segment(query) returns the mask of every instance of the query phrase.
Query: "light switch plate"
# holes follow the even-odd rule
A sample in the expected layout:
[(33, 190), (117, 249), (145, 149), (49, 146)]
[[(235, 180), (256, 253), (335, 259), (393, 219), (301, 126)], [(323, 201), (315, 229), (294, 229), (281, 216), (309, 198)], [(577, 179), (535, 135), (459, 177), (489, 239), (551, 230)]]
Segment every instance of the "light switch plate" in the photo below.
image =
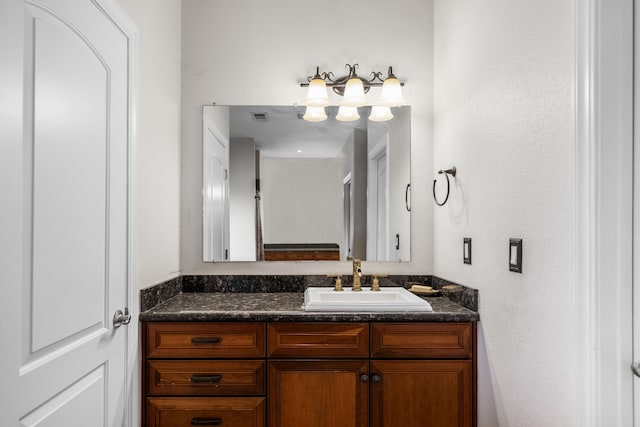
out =
[(470, 238), (463, 238), (463, 262), (466, 264), (472, 264), (472, 239)]
[(523, 243), (522, 239), (511, 238), (509, 241), (509, 270), (515, 272), (522, 273), (522, 251)]

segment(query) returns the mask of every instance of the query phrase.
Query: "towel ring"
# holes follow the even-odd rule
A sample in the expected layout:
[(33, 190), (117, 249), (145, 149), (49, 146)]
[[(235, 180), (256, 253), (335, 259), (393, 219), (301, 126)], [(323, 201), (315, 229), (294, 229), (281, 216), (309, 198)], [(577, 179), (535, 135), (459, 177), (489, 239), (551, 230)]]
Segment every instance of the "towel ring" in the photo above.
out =
[(412, 211), (411, 210), (410, 199), (410, 189), (411, 183), (407, 184), (405, 192), (405, 207), (408, 212)]
[(436, 195), (436, 189), (437, 177), (433, 182), (433, 195), (435, 203), (439, 206), (443, 206), (448, 200), (450, 192), (450, 188), (449, 175), (455, 178), (456, 174), (456, 167), (454, 166), (450, 169), (444, 170), (440, 170), (437, 174), (445, 174), (446, 179), (447, 183), (447, 191), (445, 199), (442, 203), (439, 202)]

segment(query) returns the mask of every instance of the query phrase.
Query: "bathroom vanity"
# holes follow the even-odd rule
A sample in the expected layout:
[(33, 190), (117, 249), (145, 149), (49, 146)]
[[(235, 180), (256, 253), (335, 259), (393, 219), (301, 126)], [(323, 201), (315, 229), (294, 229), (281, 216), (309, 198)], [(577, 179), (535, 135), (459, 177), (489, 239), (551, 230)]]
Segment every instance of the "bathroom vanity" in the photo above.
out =
[(143, 419), (145, 427), (177, 427), (199, 425), (216, 425), (238, 427), (314, 427), (318, 426), (389, 427), (470, 427), (476, 425), (476, 333), (477, 313), (443, 298), (429, 298), (433, 312), (304, 312), (302, 293), (247, 294), (213, 293), (180, 294), (141, 315), (143, 350)]

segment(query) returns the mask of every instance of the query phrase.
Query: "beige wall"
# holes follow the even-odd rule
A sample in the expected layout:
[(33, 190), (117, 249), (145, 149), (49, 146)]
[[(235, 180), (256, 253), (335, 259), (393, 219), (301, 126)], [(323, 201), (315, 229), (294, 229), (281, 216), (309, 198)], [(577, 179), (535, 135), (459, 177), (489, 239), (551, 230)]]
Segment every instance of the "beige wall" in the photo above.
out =
[[(479, 351), (479, 427), (574, 426), (574, 360), (575, 230), (573, 69), (575, 60), (573, 2), (569, 0), (435, 0), (435, 168), (440, 169), (456, 165), (458, 173), (451, 200), (444, 208), (435, 208), (435, 274), (480, 289)], [(508, 238), (524, 238), (524, 274), (508, 272)], [(462, 263), (462, 237), (472, 237), (473, 265)]]
[(117, 0), (138, 28), (139, 55), (136, 59), (137, 70), (136, 113), (137, 170), (138, 256), (138, 278), (140, 287), (145, 288), (175, 277), (180, 273), (179, 261), (180, 138), (180, 0)]
[[(374, 70), (386, 72), (388, 66), (392, 65), (397, 76), (406, 82), (404, 94), (412, 108), (412, 189), (415, 195), (427, 195), (430, 190), (433, 160), (432, 153), (432, 40), (433, 36), (432, 1), (402, 0), (391, 2), (381, 0), (357, 1), (331, 1), (322, 5), (309, 1), (276, 0), (267, 2), (252, 0), (190, 0), (183, 2), (182, 55), (182, 101), (181, 266), (184, 274), (300, 274), (349, 273), (349, 263), (230, 263), (210, 264), (202, 263), (201, 242), (201, 109), (203, 104), (234, 105), (291, 105), (304, 102), (305, 90), (298, 85), (315, 71), (315, 67), (341, 75), (346, 63), (358, 62), (362, 76)], [(382, 267), (388, 273), (431, 273), (433, 269), (433, 211), (431, 201), (426, 197), (415, 197), (412, 209), (411, 263), (389, 263)], [(364, 273), (376, 267), (363, 263)]]

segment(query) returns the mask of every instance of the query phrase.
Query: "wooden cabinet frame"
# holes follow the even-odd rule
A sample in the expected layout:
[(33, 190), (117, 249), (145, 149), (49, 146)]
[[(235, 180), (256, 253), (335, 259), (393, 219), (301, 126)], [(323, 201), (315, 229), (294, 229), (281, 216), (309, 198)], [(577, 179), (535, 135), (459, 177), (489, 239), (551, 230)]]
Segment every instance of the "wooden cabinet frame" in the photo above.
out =
[(183, 413), (199, 414), (207, 408), (225, 414), (231, 419), (245, 419), (259, 427), (291, 427), (309, 415), (321, 425), (342, 425), (350, 427), (477, 427), (477, 322), (336, 322), (149, 322), (142, 324), (143, 370), (143, 427), (164, 427), (155, 422), (161, 419), (180, 420)]

